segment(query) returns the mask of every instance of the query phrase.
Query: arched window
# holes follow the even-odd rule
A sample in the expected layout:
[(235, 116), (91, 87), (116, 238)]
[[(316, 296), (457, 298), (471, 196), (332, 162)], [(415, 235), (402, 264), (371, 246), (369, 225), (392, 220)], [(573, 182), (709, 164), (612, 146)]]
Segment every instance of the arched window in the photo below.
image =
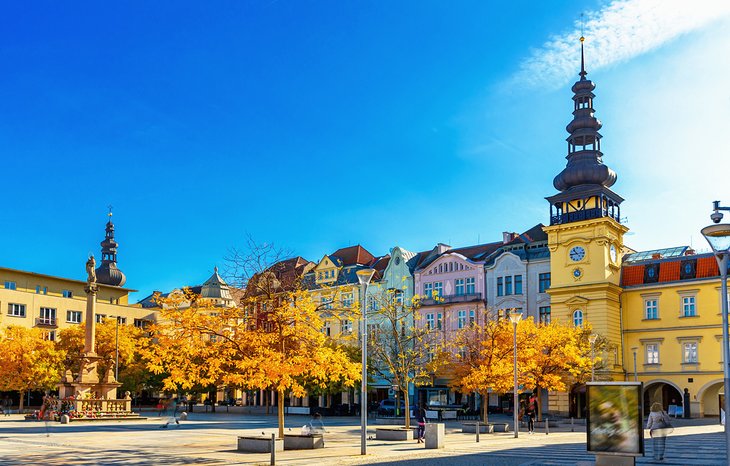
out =
[(573, 314), (573, 322), (576, 327), (582, 327), (583, 323), (583, 314), (582, 310), (575, 310)]

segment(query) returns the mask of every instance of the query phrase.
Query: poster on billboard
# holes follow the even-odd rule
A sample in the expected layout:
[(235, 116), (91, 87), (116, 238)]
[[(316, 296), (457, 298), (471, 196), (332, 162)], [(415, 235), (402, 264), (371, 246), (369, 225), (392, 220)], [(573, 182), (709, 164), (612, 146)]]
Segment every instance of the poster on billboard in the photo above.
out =
[(591, 382), (587, 384), (587, 451), (602, 455), (644, 456), (642, 391), (644, 385), (640, 382)]

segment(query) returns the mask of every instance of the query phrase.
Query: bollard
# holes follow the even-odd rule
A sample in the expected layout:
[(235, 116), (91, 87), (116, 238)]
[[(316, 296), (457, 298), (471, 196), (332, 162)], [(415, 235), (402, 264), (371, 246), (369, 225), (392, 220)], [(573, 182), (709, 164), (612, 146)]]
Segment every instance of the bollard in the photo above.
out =
[(270, 465), (273, 466), (276, 464), (276, 441), (275, 443), (276, 436), (275, 434), (271, 434), (271, 456)]
[(476, 423), (476, 443), (479, 443), (480, 441), (480, 423), (478, 420)]
[(574, 419), (575, 418), (571, 417), (571, 432), (574, 432)]
[(546, 435), (549, 435), (549, 421), (547, 417), (545, 419), (545, 423)]

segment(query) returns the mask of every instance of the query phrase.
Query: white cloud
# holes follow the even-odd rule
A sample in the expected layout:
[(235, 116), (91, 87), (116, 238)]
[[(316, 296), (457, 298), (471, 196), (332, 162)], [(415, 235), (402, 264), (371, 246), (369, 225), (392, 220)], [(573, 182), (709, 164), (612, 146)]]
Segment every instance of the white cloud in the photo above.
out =
[[(730, 0), (615, 0), (597, 12), (587, 12), (584, 28), (587, 68), (590, 71), (629, 59), (656, 48), (681, 35), (700, 28), (716, 20), (730, 15)], [(532, 53), (512, 79), (513, 84), (555, 88), (561, 86), (576, 76), (579, 68), (579, 38), (581, 33), (580, 22), (576, 21), (574, 29), (564, 34), (553, 37)]]

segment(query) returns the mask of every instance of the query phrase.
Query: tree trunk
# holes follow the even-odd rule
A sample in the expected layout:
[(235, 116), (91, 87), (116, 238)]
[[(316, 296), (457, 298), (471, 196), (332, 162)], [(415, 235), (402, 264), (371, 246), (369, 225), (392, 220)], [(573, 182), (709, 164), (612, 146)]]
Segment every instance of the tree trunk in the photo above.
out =
[(277, 413), (278, 411), (278, 437), (283, 440), (284, 437), (284, 404), (283, 402), (284, 392), (280, 390), (278, 392)]
[(405, 387), (407, 388), (403, 391), (404, 393), (404, 398), (405, 410), (404, 408), (405, 424), (406, 430), (410, 429), (410, 420), (411, 414), (410, 409), (409, 398), (408, 387)]
[(540, 388), (541, 387), (536, 387), (535, 390), (537, 394), (537, 404), (536, 408), (537, 414), (537, 419), (538, 421), (542, 421), (542, 394)]
[(24, 392), (23, 390), (19, 390), (19, 413), (22, 413), (24, 402)]

